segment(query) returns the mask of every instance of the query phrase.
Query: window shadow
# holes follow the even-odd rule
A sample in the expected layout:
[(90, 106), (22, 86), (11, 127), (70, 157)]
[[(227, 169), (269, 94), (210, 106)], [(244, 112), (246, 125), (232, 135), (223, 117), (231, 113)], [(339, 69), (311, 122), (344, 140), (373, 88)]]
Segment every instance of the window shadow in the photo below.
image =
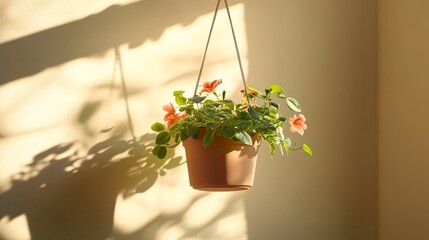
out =
[[(32, 239), (106, 239), (111, 235), (113, 223), (113, 215), (118, 194), (129, 196), (137, 192), (144, 192), (151, 188), (160, 177), (170, 170), (183, 164), (181, 157), (168, 156), (164, 161), (152, 157), (149, 143), (154, 141), (154, 135), (145, 134), (136, 141), (124, 140), (119, 136), (112, 136), (83, 152), (78, 142), (60, 143), (34, 156), (33, 161), (14, 176), (11, 188), (0, 194), (0, 219), (6, 217), (10, 220), (22, 215), (26, 216)], [(114, 5), (100, 12), (81, 19), (0, 44), (0, 86), (18, 79), (36, 74), (48, 68), (57, 66), (72, 60), (106, 52), (119, 45), (127, 44), (131, 48), (138, 47), (147, 40), (159, 38), (167, 27), (177, 24), (190, 24), (199, 16), (213, 11), (215, 2), (196, 0), (182, 0), (178, 3), (165, 0), (144, 0), (126, 5)], [(157, 221), (170, 222), (182, 218), (178, 216), (160, 216)], [(157, 224), (153, 223), (149, 227), (140, 229), (139, 233), (146, 231)], [(78, 122), (82, 124), (88, 119), (84, 114)], [(230, 4), (242, 2), (244, 0), (233, 0)]]
[[(100, 12), (81, 19), (0, 44), (0, 85), (28, 76), (38, 73), (47, 68), (61, 64), (74, 59), (101, 53), (121, 44), (127, 44), (131, 48), (137, 47), (148, 39), (158, 39), (167, 27), (177, 24), (185, 25), (191, 23), (198, 17), (214, 10), (215, 2), (211, 2), (195, 0), (183, 0), (174, 3), (166, 0), (144, 0), (125, 5), (113, 5)], [(242, 0), (234, 0), (231, 4), (242, 2)]]

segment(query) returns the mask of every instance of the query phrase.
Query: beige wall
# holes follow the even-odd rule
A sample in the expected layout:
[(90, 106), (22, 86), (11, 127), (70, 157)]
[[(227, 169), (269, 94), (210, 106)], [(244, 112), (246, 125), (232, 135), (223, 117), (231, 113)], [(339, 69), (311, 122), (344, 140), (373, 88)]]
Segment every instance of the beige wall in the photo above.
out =
[(246, 18), (248, 29), (250, 73), (249, 82), (262, 87), (271, 82), (279, 82), (286, 87), (287, 93), (299, 99), (303, 107), (303, 111), (307, 118), (309, 127), (303, 140), (313, 147), (314, 155), (311, 159), (300, 152), (293, 152), (287, 157), (276, 156), (273, 160), (266, 156), (259, 159), (255, 187), (247, 194), (247, 211), (250, 239), (272, 239), (367, 240), (376, 239), (377, 224), (376, 219), (377, 206), (376, 179), (377, 168), (376, 149), (376, 96), (377, 74), (377, 2), (372, 0), (358, 1), (330, 0), (322, 1), (308, 0), (292, 1), (246, 1)]
[[(201, 195), (187, 187), (186, 169), (171, 170), (146, 192), (126, 198), (114, 191), (97, 214), (108, 214), (111, 219), (100, 228), (90, 228), (93, 234), (108, 234), (113, 227), (113, 239), (133, 238), (173, 239), (179, 236), (197, 239), (218, 239), (367, 240), (378, 239), (383, 240), (428, 239), (429, 193), (427, 186), (429, 164), (425, 148), (429, 134), (426, 119), (429, 115), (429, 67), (429, 2), (424, 0), (268, 0), (250, 1), (235, 5), (233, 12), (248, 77), (249, 85), (263, 87), (272, 82), (285, 86), (288, 93), (299, 100), (307, 117), (309, 128), (302, 141), (312, 146), (315, 155), (311, 158), (297, 151), (286, 157), (270, 158), (266, 147), (261, 151), (254, 187), (246, 193)], [(59, 143), (81, 139), (87, 148), (100, 141), (99, 130), (105, 127), (105, 100), (111, 75), (113, 58), (111, 47), (121, 43), (129, 87), (133, 89), (131, 100), (137, 133), (146, 133), (148, 124), (162, 116), (162, 112), (154, 112), (154, 105), (162, 106), (159, 96), (188, 85), (192, 88), (203, 48), (195, 47), (200, 43), (204, 43), (213, 5), (199, 0), (183, 0), (183, 4), (167, 8), (162, 1), (137, 1), (137, 5), (124, 9), (110, 6), (114, 4), (131, 4), (130, 0), (80, 1), (46, 1), (32, 5), (21, 1), (4, 0), (0, 25), (0, 113), (0, 208), (0, 239), (28, 239), (29, 235), (26, 204), (42, 199), (32, 184), (25, 184), (10, 196), (14, 173), (24, 172), (24, 177), (33, 177), (25, 166), (33, 161), (36, 155)], [(217, 32), (223, 41), (217, 47), (214, 43), (205, 73), (207, 78), (217, 78), (217, 72), (226, 73), (225, 79), (237, 78), (238, 72), (228, 28), (226, 32)], [(97, 184), (116, 184), (107, 172), (99, 176), (87, 175), (82, 179), (77, 178), (77, 187), (56, 189), (51, 196), (67, 199), (69, 192), (84, 190), (98, 196), (99, 191), (109, 192)], [(118, 95), (113, 104), (113, 116), (106, 122), (118, 124), (120, 134), (126, 129), (122, 102)], [(70, 184), (67, 173), (56, 179), (60, 168), (51, 167), (45, 176), (35, 179)], [(14, 54), (7, 52), (11, 47), (4, 43), (30, 35), (30, 41), (16, 41)], [(98, 197), (92, 197), (89, 204), (82, 196), (82, 210), (95, 208)], [(45, 36), (55, 37), (68, 47), (50, 51), (57, 46), (55, 41), (46, 43)], [(65, 24), (75, 20), (83, 20), (80, 28)], [(240, 89), (238, 82), (227, 82), (230, 89)], [(67, 34), (45, 30), (57, 26)], [(120, 20), (132, 15), (133, 20), (124, 25)], [(43, 46), (33, 54), (34, 48), (21, 48), (21, 46)], [(101, 21), (86, 17), (94, 13)], [(19, 60), (20, 55), (32, 57)], [(111, 205), (116, 197), (116, 209)], [(35, 165), (43, 172), (43, 165)], [(162, 18), (164, 10), (170, 12)], [(7, 67), (11, 60), (17, 62)], [(62, 211), (59, 205), (56, 213)]]
[(429, 158), (427, 152), (427, 148), (429, 132), (428, 122), (429, 114), (429, 12), (429, 2), (424, 0), (401, 1), (397, 0), (380, 0), (379, 11), (380, 30), (379, 35), (380, 92), (379, 111), (379, 184), (380, 240), (392, 240), (413, 239), (418, 240), (429, 239), (429, 193), (428, 182)]

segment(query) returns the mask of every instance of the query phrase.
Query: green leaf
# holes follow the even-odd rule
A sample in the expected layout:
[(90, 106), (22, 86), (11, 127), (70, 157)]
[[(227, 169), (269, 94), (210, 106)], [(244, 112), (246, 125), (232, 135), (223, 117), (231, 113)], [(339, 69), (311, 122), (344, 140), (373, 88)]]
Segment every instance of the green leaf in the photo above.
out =
[(206, 133), (203, 139), (203, 146), (206, 147), (210, 145), (212, 143), (213, 143), (215, 136), (214, 132), (210, 131), (211, 132), (206, 132)]
[(289, 149), (286, 143), (283, 143), (281, 146), (285, 151), (288, 156), (289, 153)]
[(234, 110), (235, 108), (235, 104), (231, 101), (227, 100), (223, 100), (225, 101), (225, 105), (230, 109)]
[(284, 99), (286, 99), (286, 95), (282, 94), (278, 94), (277, 97)]
[(287, 105), (292, 111), (297, 112), (301, 112), (301, 108), (297, 100), (291, 97), (287, 97), (286, 100)]
[(223, 91), (222, 94), (222, 100), (225, 100), (226, 95), (226, 91)]
[(243, 131), (242, 131), (235, 133), (235, 137), (240, 141), (247, 145), (252, 145), (252, 140), (250, 136), (247, 132)]
[(158, 145), (160, 145), (168, 143), (171, 138), (171, 137), (170, 133), (169, 133), (165, 131), (162, 132), (161, 132), (156, 136), (155, 143)]
[(182, 96), (185, 91), (179, 90), (177, 90), (173, 92), (173, 95), (176, 96)]
[(181, 96), (175, 96), (175, 102), (180, 106), (186, 105), (186, 101), (188, 100), (184, 97), (180, 95)]
[(240, 129), (245, 130), (247, 130), (248, 127), (251, 126), (251, 122), (249, 121), (242, 121), (241, 123), (240, 121), (239, 127), (240, 125)]
[(248, 88), (247, 86), (248, 90), (256, 92), (257, 92), (259, 91), (255, 88), (248, 86)]
[(194, 96), (192, 99), (193, 102), (196, 103), (200, 103), (207, 97)]
[(234, 135), (235, 134), (234, 129), (233, 127), (227, 125), (222, 127), (221, 127), (220, 131), (221, 131), (219, 135), (223, 136), (227, 138), (232, 138)]
[(304, 144), (303, 143), (302, 147), (305, 152), (311, 156), (312, 156), (312, 151), (310, 147), (308, 145)]
[(275, 84), (271, 84), (270, 86), (271, 90), (271, 93), (276, 94), (276, 93), (278, 94), (282, 94), (284, 91), (285, 90), (281, 87)]
[(288, 121), (287, 120), (287, 118), (283, 117), (279, 117), (278, 120), (282, 122)]
[(205, 109), (203, 109), (206, 114), (211, 117), (215, 117), (217, 115), (217, 111), (216, 113), (215, 109), (207, 108)]
[(260, 92), (255, 88), (248, 86), (248, 88), (247, 86), (248, 90), (255, 92), (259, 93), (257, 92)]
[(181, 90), (179, 91), (174, 91), (173, 94), (175, 97), (175, 101), (178, 105), (182, 106), (186, 104), (187, 99), (183, 96), (183, 93), (186, 92)]
[(277, 109), (279, 109), (279, 105), (277, 103), (273, 102), (269, 102), (269, 104)]
[(198, 138), (199, 134), (200, 136), (200, 128), (196, 127), (194, 127), (190, 128), (187, 132), (187, 135), (190, 136), (195, 139)]
[(269, 126), (268, 129), (272, 131), (275, 131), (277, 128), (274, 124), (270, 123), (269, 122)]
[(274, 153), (276, 146), (274, 143), (275, 142), (270, 141), (266, 141), (269, 143), (270, 151), (270, 153), (271, 159), (274, 155)]
[(247, 87), (247, 89), (253, 92), (257, 93), (258, 96), (265, 95), (263, 93), (259, 91), (255, 88), (251, 87)]
[(180, 135), (180, 139), (182, 142), (186, 140), (186, 139), (190, 136), (186, 134), (187, 133), (181, 132)]
[(196, 109), (191, 108), (187, 108), (189, 109), (186, 109), (186, 112), (185, 110), (186, 114), (190, 115), (194, 115), (193, 114), (195, 110)]
[(287, 138), (284, 140), (287, 147), (290, 148), (292, 146), (292, 142), (290, 138)]
[(249, 93), (247, 93), (243, 95), (248, 99), (252, 99), (255, 97)]
[(191, 106), (186, 105), (188, 106), (183, 106), (179, 108), (179, 111), (182, 112), (186, 111), (190, 109), (193, 109), (193, 107)]
[(175, 136), (175, 143), (179, 143), (180, 141), (180, 137), (181, 137), (180, 133), (177, 133)]
[(163, 159), (166, 155), (167, 151), (166, 147), (158, 145), (157, 145), (153, 148), (152, 153), (152, 154), (156, 156), (160, 159)]
[(269, 116), (274, 117), (272, 118), (277, 118), (278, 114), (279, 116), (278, 109), (274, 108), (270, 108), (268, 112), (269, 112)]
[(157, 154), (157, 156), (160, 160), (161, 159), (165, 158), (167, 151), (166, 147), (162, 146), (160, 146), (160, 148)]
[(151, 125), (151, 129), (156, 132), (160, 132), (164, 130), (165, 128), (163, 124), (158, 122), (155, 123)]
[(254, 118), (258, 119), (259, 118), (259, 114), (257, 112), (253, 107), (249, 106), (248, 111), (250, 115)]
[(158, 155), (159, 149), (162, 147), (160, 145), (156, 145), (152, 150), (152, 154), (156, 156)]
[(211, 105), (215, 104), (215, 101), (211, 100), (212, 99), (207, 99), (206, 102), (205, 100), (203, 104), (206, 105)]

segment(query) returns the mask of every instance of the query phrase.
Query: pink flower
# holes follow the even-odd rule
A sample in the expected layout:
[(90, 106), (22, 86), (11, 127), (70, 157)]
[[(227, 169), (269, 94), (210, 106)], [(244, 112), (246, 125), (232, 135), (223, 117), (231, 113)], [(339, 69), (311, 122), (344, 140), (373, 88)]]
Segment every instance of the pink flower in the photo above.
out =
[(168, 122), (167, 123), (167, 128), (169, 128), (178, 120), (180, 120), (188, 116), (187, 115), (186, 113), (176, 113), (176, 111), (171, 102), (168, 106), (168, 104), (163, 106), (163, 110), (167, 112), (165, 116), (164, 117), (164, 121)]
[(200, 92), (200, 93), (204, 92), (208, 92), (209, 93), (214, 92), (216, 87), (222, 83), (222, 81), (220, 78), (219, 80), (215, 80), (211, 82), (208, 82), (208, 81), (203, 84), (203, 88)]
[(164, 121), (166, 121), (172, 118), (176, 113), (174, 106), (173, 106), (171, 102), (168, 106), (168, 104), (163, 106), (163, 110), (167, 112), (165, 116), (164, 117)]
[(294, 115), (294, 117), (289, 118), (288, 122), (289, 122), (290, 126), (291, 124), (290, 130), (292, 133), (297, 132), (301, 135), (305, 134), (304, 133), (304, 130), (307, 129), (307, 125), (305, 123), (306, 119), (304, 115), (303, 114), (299, 114), (299, 116)]

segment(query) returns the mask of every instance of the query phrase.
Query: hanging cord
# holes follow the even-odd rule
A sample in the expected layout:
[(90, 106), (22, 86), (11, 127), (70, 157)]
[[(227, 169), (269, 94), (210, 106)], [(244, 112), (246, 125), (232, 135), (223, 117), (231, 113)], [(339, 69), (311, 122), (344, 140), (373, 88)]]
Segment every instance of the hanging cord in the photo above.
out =
[(235, 32), (233, 26), (232, 20), (227, 0), (224, 0), (228, 16), (232, 34), (235, 46), (237, 58), (239, 64), (241, 75), (245, 93), (247, 93), (247, 86), (241, 60), (240, 54), (236, 37)]
[[(224, 0), (225, 5), (228, 15), (228, 17), (231, 29), (234, 42), (238, 61), (240, 69), (242, 80), (244, 87), (244, 92), (247, 93), (247, 86), (243, 69), (240, 55), (237, 41), (234, 30), (231, 16), (228, 3), (227, 4), (227, 0)], [(209, 33), (203, 57), (198, 76), (194, 92), (194, 96), (197, 95), (197, 91), (199, 84), (205, 60), (213, 29), (216, 18), (220, 3), (220, 0), (218, 0), (214, 14)]]
[(136, 138), (132, 121), (129, 105), (127, 88), (126, 87), (125, 81), (123, 68), (121, 56), (120, 52), (119, 47), (114, 47), (116, 63), (118, 65), (119, 69), (120, 76), (122, 85), (122, 89), (124, 96), (125, 107), (126, 107), (127, 118), (129, 130), (131, 134), (134, 141), (135, 142), (137, 142), (137, 138)]
[(105, 118), (104, 116), (105, 122), (105, 127), (99, 132), (101, 133), (108, 132), (114, 128), (110, 126), (111, 123), (109, 118), (111, 114), (112, 104), (113, 94), (115, 86), (115, 82), (117, 67), (117, 62), (116, 57), (114, 63), (113, 68), (112, 77), (109, 86), (109, 90), (107, 100), (107, 109), (104, 114), (105, 114)]
[(220, 3), (220, 0), (218, 0), (217, 3), (212, 21), (209, 33), (204, 52), (202, 61), (197, 79), (197, 80), (194, 92), (194, 96), (197, 95), (197, 92), (204, 65), (207, 52), (210, 41), (216, 18)]

